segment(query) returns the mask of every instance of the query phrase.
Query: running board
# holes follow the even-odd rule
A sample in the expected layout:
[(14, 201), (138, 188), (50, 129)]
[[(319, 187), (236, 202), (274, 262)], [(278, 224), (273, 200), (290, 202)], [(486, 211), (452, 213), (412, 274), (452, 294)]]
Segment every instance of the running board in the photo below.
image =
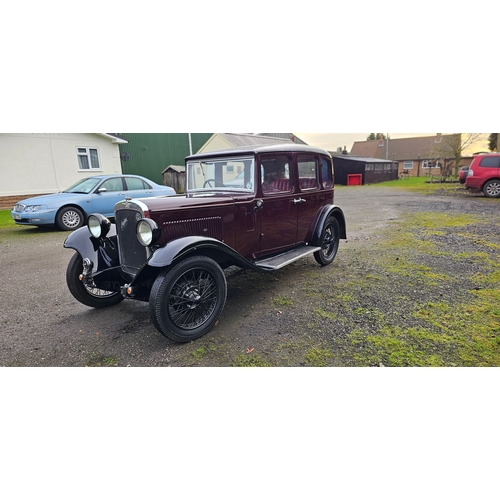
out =
[(319, 251), (321, 247), (311, 246), (301, 246), (279, 255), (269, 258), (262, 259), (254, 262), (255, 266), (270, 270), (277, 270), (299, 259), (315, 252)]

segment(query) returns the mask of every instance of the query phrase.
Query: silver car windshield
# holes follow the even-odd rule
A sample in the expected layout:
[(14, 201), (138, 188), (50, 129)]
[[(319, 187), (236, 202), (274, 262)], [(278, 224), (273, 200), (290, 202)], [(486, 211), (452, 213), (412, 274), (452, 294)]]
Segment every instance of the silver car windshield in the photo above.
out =
[(188, 162), (186, 168), (186, 181), (187, 191), (225, 191), (234, 190), (248, 192), (254, 192), (255, 183), (254, 158), (252, 157), (229, 158), (204, 160)]

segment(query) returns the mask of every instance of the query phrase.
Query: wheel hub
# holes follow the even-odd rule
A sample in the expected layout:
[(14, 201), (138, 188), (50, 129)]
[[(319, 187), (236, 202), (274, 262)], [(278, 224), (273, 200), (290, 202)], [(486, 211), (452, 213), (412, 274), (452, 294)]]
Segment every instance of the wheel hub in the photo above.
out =
[(182, 296), (189, 302), (185, 305), (189, 309), (195, 309), (200, 304), (201, 300), (201, 296), (199, 292), (198, 288), (192, 285), (185, 285), (183, 290), (181, 292)]

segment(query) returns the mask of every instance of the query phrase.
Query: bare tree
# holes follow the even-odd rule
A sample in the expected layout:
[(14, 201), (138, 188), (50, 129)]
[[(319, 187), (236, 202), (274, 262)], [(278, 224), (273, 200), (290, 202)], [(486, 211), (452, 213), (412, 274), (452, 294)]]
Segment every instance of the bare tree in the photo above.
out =
[(463, 152), (473, 145), (480, 139), (481, 135), (480, 133), (462, 133), (460, 134), (451, 134), (442, 136), (442, 141), (434, 148), (433, 153), (437, 158), (441, 158), (442, 165), (441, 170), (441, 180), (452, 175), (458, 175), (458, 171)]
[(498, 142), (498, 138), (499, 134), (497, 133), (491, 133), (488, 138), (489, 144), (488, 143), (489, 150), (493, 152), (496, 151), (497, 151)]

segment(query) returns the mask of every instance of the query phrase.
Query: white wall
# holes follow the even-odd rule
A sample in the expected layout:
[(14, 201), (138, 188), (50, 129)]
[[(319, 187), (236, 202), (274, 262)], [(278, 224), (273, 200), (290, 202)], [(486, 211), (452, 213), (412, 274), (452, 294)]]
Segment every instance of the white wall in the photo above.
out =
[[(20, 134), (0, 134), (0, 196), (26, 195), (58, 192), (68, 187), (80, 179), (96, 174), (108, 174), (121, 173), (119, 145), (110, 139), (97, 134)], [(97, 147), (101, 170), (79, 170), (76, 147)]]

